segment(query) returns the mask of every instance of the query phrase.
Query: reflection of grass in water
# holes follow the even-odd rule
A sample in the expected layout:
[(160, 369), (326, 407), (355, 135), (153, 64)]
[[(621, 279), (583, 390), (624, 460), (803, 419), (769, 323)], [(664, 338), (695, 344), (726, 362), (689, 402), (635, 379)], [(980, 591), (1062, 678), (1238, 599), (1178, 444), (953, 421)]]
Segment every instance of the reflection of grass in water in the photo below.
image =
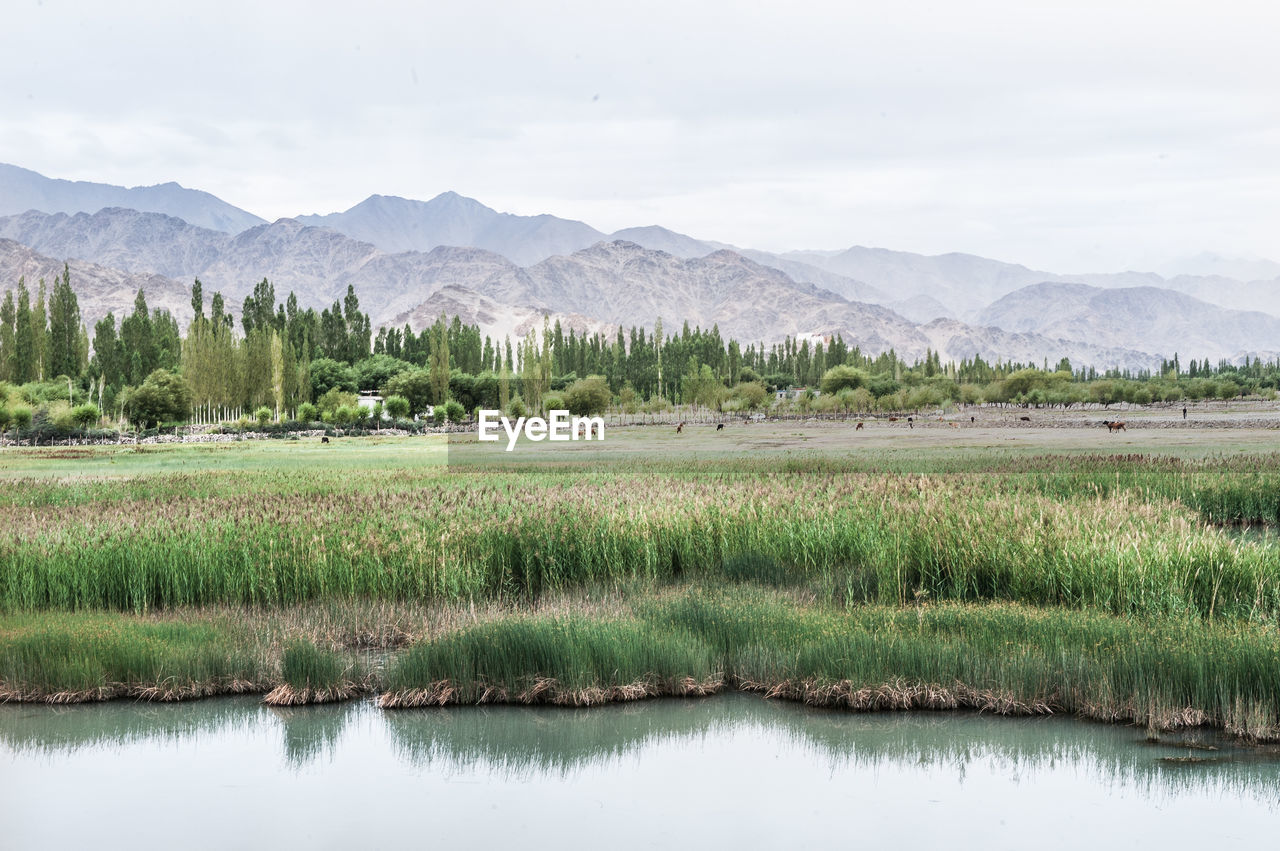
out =
[(261, 723), (268, 710), (260, 705), (258, 698), (228, 697), (181, 703), (106, 702), (53, 707), (44, 705), (0, 704), (0, 742), (17, 753), (34, 752), (55, 754), (87, 749), (120, 749), (151, 742), (181, 742), (203, 737), (230, 735), (250, 729)]
[(342, 736), (348, 725), (361, 711), (361, 705), (356, 702), (304, 707), (271, 707), (270, 713), (280, 724), (282, 731), (283, 753), (286, 763), (295, 770), (303, 768), (322, 758), (331, 762), (337, 752)]
[[(1175, 798), (1188, 793), (1243, 797), (1280, 807), (1280, 763), (1275, 752), (1236, 748), (1213, 737), (1217, 752), (1143, 744), (1140, 730), (1056, 718), (1011, 719), (962, 713), (852, 714), (733, 694), (703, 699), (663, 700), (589, 708), (471, 707), (381, 713), (365, 702), (316, 707), (268, 708), (251, 699), (227, 698), (180, 704), (107, 703), (64, 707), (0, 706), (0, 744), (16, 753), (38, 753), (53, 757), (86, 749), (118, 750), (120, 759), (131, 760), (130, 748), (208, 740), (216, 748), (218, 739), (279, 727), (283, 762), (295, 771), (349, 749), (360, 750), (382, 740), (376, 729), (385, 723), (391, 747), (402, 762), (423, 773), (492, 772), (507, 778), (530, 780), (616, 766), (658, 748), (696, 750), (705, 740), (739, 736), (767, 740), (766, 750), (791, 747), (812, 758), (814, 772), (827, 773), (835, 769), (871, 771), (899, 766), (922, 766), (959, 774), (986, 764), (1003, 774), (1022, 772), (1030, 780), (1034, 774), (1076, 764), (1109, 786), (1133, 789), (1150, 798)], [(1163, 764), (1160, 757), (1190, 755), (1228, 760), (1193, 764)]]
[(1280, 763), (1273, 754), (1261, 761), (1220, 741), (1228, 761), (1190, 766), (1162, 764), (1160, 756), (1186, 754), (1182, 748), (1142, 745), (1140, 731), (1057, 718), (1008, 719), (968, 714), (931, 714), (861, 715), (810, 709), (738, 694), (695, 700), (665, 700), (582, 709), (552, 709), (525, 707), (471, 707), (388, 713), (384, 716), (399, 756), (419, 770), (435, 772), (493, 772), (507, 779), (534, 780), (541, 776), (565, 777), (585, 770), (604, 770), (654, 749), (696, 749), (703, 739), (741, 736), (770, 739), (769, 751), (784, 744), (814, 758), (816, 773), (840, 769), (866, 771), (901, 766), (929, 766), (963, 775), (970, 767), (989, 764), (1002, 773), (1037, 773), (1076, 763), (1108, 784), (1132, 788), (1151, 798), (1209, 791), (1280, 805)]
[(291, 767), (300, 768), (325, 755), (333, 757), (347, 723), (369, 707), (355, 702), (312, 707), (266, 707), (256, 698), (229, 697), (182, 703), (109, 702), (52, 707), (43, 705), (0, 705), (0, 744), (17, 753), (67, 754), (83, 750), (121, 750), (158, 743), (181, 743), (228, 737), (252, 731), (274, 721), (280, 726), (284, 759)]

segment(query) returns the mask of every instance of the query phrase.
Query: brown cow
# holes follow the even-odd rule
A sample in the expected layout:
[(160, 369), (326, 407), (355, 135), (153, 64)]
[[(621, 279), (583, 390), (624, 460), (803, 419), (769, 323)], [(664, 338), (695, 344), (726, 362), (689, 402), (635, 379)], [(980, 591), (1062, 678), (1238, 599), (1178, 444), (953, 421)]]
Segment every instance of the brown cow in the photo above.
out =
[(858, 430), (863, 430), (864, 425), (863, 422), (858, 422), (856, 425), (855, 431)]
[(683, 428), (685, 424), (684, 422), (680, 422), (677, 427), (676, 432), (678, 434), (682, 433)]
[(1127, 431), (1125, 421), (1104, 421), (1104, 424), (1109, 428), (1109, 433), (1113, 433), (1117, 431), (1123, 430)]

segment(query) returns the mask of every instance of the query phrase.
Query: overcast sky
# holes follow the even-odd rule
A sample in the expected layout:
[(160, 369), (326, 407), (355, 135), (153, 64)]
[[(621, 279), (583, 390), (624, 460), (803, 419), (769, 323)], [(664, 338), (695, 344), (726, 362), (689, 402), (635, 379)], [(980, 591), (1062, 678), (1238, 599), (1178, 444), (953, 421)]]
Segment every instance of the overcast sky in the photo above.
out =
[(227, 2), (200, 4), (7, 0), (0, 38), (0, 159), (56, 177), (138, 186), (176, 180), (268, 218), (346, 209), (374, 192), (423, 199), (451, 189), (505, 211), (579, 218), (602, 230), (657, 223), (694, 236), (771, 250), (869, 245), (929, 253), (966, 251), (1057, 271), (1145, 269), (1201, 251), (1280, 258), (1280, 14), (1267, 2), (850, 2), (823, 4), (746, 2), (422, 3)]

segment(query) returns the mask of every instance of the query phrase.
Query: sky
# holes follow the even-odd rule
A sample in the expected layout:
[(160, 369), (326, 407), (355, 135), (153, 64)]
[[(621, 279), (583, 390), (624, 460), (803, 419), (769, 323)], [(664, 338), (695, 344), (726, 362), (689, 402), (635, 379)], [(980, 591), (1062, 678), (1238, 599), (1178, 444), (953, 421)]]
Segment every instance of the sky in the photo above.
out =
[(857, 244), (928, 253), (964, 251), (1059, 272), (1155, 269), (1198, 252), (1280, 259), (1280, 9), (1267, 2), (1034, 2), (726, 2), (352, 3), (219, 0), (213, 4), (7, 0), (0, 50), (0, 160), (54, 177), (135, 186), (176, 180), (267, 218), (346, 210), (374, 192), (425, 200), (450, 189), (503, 211), (580, 219), (604, 231), (655, 223), (696, 237), (767, 250), (838, 249)]

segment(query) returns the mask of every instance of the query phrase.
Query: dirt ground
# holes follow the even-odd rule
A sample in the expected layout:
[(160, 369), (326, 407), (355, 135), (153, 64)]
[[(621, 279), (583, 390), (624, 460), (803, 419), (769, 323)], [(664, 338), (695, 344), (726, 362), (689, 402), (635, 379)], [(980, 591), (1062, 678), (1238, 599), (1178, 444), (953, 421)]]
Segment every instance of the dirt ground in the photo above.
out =
[[(888, 417), (841, 420), (805, 419), (755, 422), (727, 419), (719, 430), (716, 422), (687, 422), (679, 435), (672, 424), (606, 426), (605, 440), (558, 443), (520, 441), (512, 452), (505, 452), (506, 438), (496, 444), (477, 444), (474, 433), (450, 437), (449, 463), (508, 461), (604, 461), (609, 458), (712, 459), (718, 456), (763, 456), (780, 453), (844, 454), (848, 453), (945, 454), (989, 451), (1008, 454), (1099, 453), (1156, 453), (1187, 457), (1280, 451), (1280, 406), (1269, 404), (1191, 407), (1184, 422), (1180, 409), (1057, 411), (976, 409), (890, 422)], [(1125, 431), (1110, 432), (1102, 421), (1125, 421)]]

